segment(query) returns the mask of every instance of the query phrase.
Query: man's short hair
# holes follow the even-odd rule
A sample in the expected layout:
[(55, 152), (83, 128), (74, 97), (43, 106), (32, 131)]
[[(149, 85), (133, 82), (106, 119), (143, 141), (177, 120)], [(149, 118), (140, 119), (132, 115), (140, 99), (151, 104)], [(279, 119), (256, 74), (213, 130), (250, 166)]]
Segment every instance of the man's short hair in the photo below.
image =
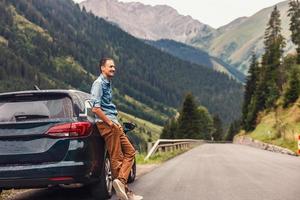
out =
[(101, 59), (100, 59), (99, 63), (99, 67), (104, 66), (108, 60), (114, 60), (112, 58), (106, 57)]

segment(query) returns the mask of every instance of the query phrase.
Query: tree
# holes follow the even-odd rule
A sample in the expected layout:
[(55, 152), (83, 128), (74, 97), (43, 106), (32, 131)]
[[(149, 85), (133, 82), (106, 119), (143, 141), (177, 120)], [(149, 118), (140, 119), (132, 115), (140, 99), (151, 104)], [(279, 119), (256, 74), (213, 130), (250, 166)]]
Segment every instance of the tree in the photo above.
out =
[(236, 121), (232, 122), (224, 138), (225, 141), (233, 141), (234, 136), (240, 131), (241, 127), (241, 121), (239, 120), (234, 120)]
[(288, 88), (284, 96), (284, 107), (286, 107), (290, 104), (295, 102), (298, 98), (300, 93), (300, 86), (299, 73), (296, 68), (297, 67), (293, 67), (292, 72), (291, 70), (291, 75), (289, 83)]
[(280, 69), (281, 65), (281, 61), (283, 53), (283, 48), (285, 47), (285, 43), (284, 38), (281, 33), (281, 26), (280, 13), (276, 5), (272, 11), (271, 16), (266, 29), (264, 38), (265, 52), (262, 57), (262, 76), (260, 81), (261, 87), (267, 95), (264, 95), (262, 100), (264, 104), (264, 108), (268, 108), (272, 107), (282, 91), (282, 80), (280, 71), (283, 71), (283, 69)]
[(192, 136), (192, 138), (197, 139), (204, 139), (208, 140), (211, 139), (212, 134), (214, 130), (213, 118), (212, 117), (208, 111), (207, 108), (203, 107), (204, 106), (199, 106), (197, 109), (197, 114), (198, 122), (200, 130), (200, 132), (199, 133)]
[[(248, 129), (249, 125), (248, 113), (251, 112), (250, 107), (251, 100), (252, 100), (255, 93), (256, 88), (259, 74), (258, 75), (259, 69), (259, 64), (257, 61), (257, 59), (255, 54), (253, 51), (253, 53), (250, 66), (249, 68), (248, 75), (246, 80), (246, 84), (245, 89), (243, 106), (242, 111), (242, 120), (244, 129)], [(250, 123), (252, 123), (251, 120)]]
[(206, 108), (202, 106), (197, 106), (195, 99), (191, 93), (188, 93), (185, 97), (178, 120), (174, 117), (168, 120), (163, 129), (161, 136), (161, 138), (166, 139), (180, 139), (184, 138), (197, 139), (210, 139), (212, 133), (214, 129), (213, 124), (213, 120), (210, 114)]
[(290, 18), (290, 24), (291, 38), (292, 42), (297, 46), (296, 51), (297, 49), (297, 64), (300, 64), (300, 2), (297, 0), (291, 0), (289, 3), (289, 7), (288, 15)]
[(219, 116), (217, 115), (216, 114), (213, 118), (213, 125), (215, 130), (214, 131), (212, 134), (212, 138), (213, 137), (215, 141), (219, 141), (222, 140), (224, 135), (222, 134), (224, 134), (222, 122)]
[(170, 120), (169, 119), (163, 129), (162, 133), (160, 137), (162, 139), (176, 139), (176, 134), (178, 125), (176, 120), (175, 117), (172, 117)]
[(195, 136), (195, 135), (199, 134), (200, 131), (198, 118), (197, 107), (195, 100), (195, 99), (191, 93), (188, 93), (185, 97), (180, 114), (178, 121), (178, 130), (176, 134), (176, 138), (191, 138), (191, 136)]

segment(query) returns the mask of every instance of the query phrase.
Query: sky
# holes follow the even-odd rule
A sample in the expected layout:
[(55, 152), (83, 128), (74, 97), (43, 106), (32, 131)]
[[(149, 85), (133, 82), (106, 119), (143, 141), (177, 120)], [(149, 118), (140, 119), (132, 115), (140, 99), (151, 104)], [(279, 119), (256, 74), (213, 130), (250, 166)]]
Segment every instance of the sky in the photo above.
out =
[[(207, 24), (215, 28), (225, 25), (237, 18), (245, 16), (250, 16), (262, 9), (276, 4), (284, 0), (118, 0), (125, 2), (139, 2), (150, 5), (168, 5), (176, 9), (180, 14), (185, 15), (189, 15), (203, 23)], [(84, 0), (74, 0), (76, 2), (80, 2)]]

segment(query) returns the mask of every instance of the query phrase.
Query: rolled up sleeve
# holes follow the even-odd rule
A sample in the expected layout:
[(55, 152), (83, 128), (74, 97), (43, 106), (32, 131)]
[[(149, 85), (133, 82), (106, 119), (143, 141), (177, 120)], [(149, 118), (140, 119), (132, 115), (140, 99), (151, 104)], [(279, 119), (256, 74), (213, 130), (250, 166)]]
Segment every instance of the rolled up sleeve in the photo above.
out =
[(102, 85), (100, 81), (96, 80), (93, 84), (91, 90), (91, 102), (94, 108), (95, 107), (101, 107), (102, 90)]

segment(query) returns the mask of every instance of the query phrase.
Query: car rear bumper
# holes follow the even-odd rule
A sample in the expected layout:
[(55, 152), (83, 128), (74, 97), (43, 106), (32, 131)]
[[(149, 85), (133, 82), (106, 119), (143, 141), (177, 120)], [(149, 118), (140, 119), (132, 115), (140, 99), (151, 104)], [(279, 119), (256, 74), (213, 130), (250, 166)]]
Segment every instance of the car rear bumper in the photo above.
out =
[(0, 166), (0, 188), (6, 188), (4, 189), (15, 188), (23, 188), (42, 187), (46, 187), (52, 185), (66, 184), (81, 183), (86, 183), (96, 180), (96, 176), (93, 177), (95, 169), (93, 164), (89, 163), (69, 161), (64, 161), (56, 163), (51, 163), (35, 165), (26, 165), (4, 166)]

